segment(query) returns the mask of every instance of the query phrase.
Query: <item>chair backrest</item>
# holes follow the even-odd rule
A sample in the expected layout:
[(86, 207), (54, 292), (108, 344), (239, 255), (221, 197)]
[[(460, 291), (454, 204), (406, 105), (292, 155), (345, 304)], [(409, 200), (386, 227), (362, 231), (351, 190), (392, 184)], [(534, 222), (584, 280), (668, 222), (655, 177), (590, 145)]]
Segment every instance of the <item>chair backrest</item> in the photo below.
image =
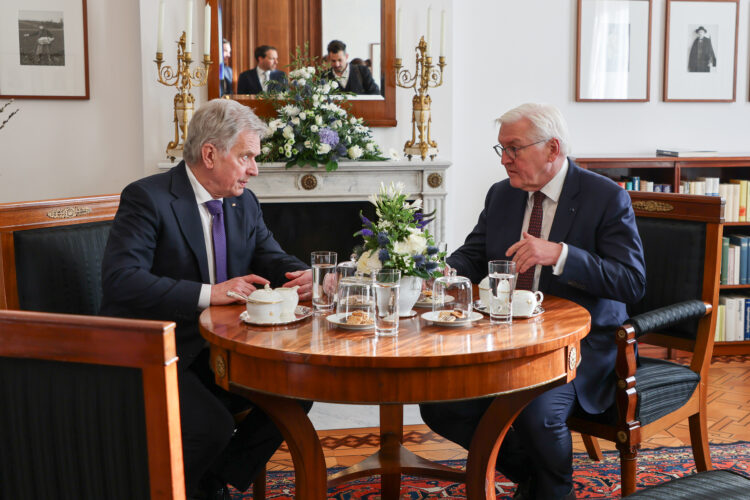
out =
[[(628, 307), (631, 316), (690, 299), (697, 299), (711, 305), (716, 312), (718, 302), (722, 228), (724, 203), (720, 197), (637, 192), (630, 192), (639, 232), (643, 242), (647, 281), (645, 297), (639, 302)], [(691, 347), (702, 334), (713, 336), (716, 314), (709, 314), (709, 321), (698, 320), (660, 331), (659, 334), (686, 340), (679, 348), (692, 351)], [(700, 332), (703, 322), (710, 326), (710, 331)]]
[(0, 498), (151, 499), (185, 499), (177, 378), (174, 323), (34, 312), (2, 310), (0, 314), (0, 460)]
[(119, 194), (87, 197), (0, 204), (0, 308), (92, 315), (98, 314), (101, 301), (101, 262), (112, 221), (119, 204)]

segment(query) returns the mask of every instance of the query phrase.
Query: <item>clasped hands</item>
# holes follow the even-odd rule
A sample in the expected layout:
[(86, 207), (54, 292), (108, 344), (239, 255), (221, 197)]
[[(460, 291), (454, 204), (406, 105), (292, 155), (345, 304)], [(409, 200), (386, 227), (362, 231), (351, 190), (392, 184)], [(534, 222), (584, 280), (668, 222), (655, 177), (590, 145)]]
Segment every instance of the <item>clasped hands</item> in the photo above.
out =
[[(227, 296), (227, 292), (232, 291), (247, 296), (257, 289), (257, 285), (263, 286), (270, 283), (266, 278), (253, 274), (236, 277), (221, 283), (216, 284), (211, 287), (211, 305), (223, 305), (242, 301), (239, 299)], [(310, 300), (312, 296), (312, 271), (308, 269), (289, 272), (285, 273), (286, 278), (290, 280), (284, 284), (283, 287), (289, 287), (300, 286), (297, 290), (300, 301)]]
[(562, 243), (556, 243), (533, 236), (526, 232), (522, 233), (523, 238), (509, 247), (506, 253), (507, 257), (513, 256), (512, 259), (516, 264), (516, 270), (520, 275), (533, 266), (538, 265), (544, 265), (555, 266), (562, 251)]

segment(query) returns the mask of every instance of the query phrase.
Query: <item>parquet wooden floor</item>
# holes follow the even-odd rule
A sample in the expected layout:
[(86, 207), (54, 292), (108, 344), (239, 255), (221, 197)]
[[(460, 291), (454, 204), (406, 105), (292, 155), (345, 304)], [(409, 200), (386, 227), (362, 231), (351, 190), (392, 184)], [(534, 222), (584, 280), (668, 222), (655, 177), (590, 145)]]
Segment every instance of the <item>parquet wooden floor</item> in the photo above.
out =
[[(750, 441), (750, 356), (723, 356), (712, 359), (709, 374), (708, 419), (710, 443), (722, 443), (740, 441)], [(328, 467), (353, 465), (377, 450), (379, 428), (359, 428), (355, 429), (327, 430), (319, 433)], [(405, 426), (404, 444), (407, 448), (429, 459), (436, 460), (465, 458), (467, 452), (458, 446), (434, 434), (424, 425)], [(642, 445), (645, 449), (662, 446), (689, 446), (689, 431), (686, 421), (675, 425), (665, 432), (654, 436)], [(268, 464), (268, 470), (289, 470), (294, 468), (285, 443)], [(585, 452), (580, 435), (573, 433), (574, 452)], [(615, 450), (613, 444), (600, 440), (602, 450)], [(642, 350), (642, 355), (657, 357), (660, 353)]]

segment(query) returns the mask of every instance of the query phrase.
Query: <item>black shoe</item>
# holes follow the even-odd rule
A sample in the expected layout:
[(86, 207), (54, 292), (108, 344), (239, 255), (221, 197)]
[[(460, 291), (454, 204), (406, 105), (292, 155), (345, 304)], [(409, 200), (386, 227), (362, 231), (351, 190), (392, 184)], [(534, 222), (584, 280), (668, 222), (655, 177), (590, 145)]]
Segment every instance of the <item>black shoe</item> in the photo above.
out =
[(205, 477), (201, 482), (200, 490), (193, 496), (188, 496), (188, 500), (231, 500), (231, 496), (229, 492), (229, 487), (220, 480), (214, 477), (206, 479)]

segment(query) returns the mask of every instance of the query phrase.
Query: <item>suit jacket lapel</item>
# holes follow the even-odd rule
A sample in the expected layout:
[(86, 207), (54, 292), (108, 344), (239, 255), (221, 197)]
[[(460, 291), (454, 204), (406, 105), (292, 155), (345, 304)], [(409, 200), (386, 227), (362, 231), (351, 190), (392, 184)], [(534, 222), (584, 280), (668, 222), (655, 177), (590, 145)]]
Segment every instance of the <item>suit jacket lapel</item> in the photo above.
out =
[(172, 170), (172, 178), (171, 191), (175, 198), (171, 203), (174, 214), (184, 237), (195, 256), (200, 270), (201, 278), (205, 284), (210, 281), (204, 236), (194, 192), (185, 171), (186, 167), (184, 161)]
[[(576, 218), (580, 203), (577, 197), (580, 186), (580, 168), (573, 162), (569, 159), (569, 166), (563, 186), (553, 222), (550, 232), (549, 241), (560, 242), (564, 242)], [(551, 268), (545, 267), (540, 278), (540, 289), (546, 288), (551, 275)]]
[(238, 255), (242, 255), (247, 235), (243, 230), (244, 212), (242, 205), (237, 198), (228, 198), (224, 199), (223, 206), (225, 222), (225, 230), (227, 242), (227, 268), (228, 278), (231, 278), (243, 275), (247, 273), (247, 269), (240, 269), (240, 265), (234, 256)]
[(260, 81), (260, 79), (257, 72), (257, 68), (255, 68), (251, 71), (250, 75), (250, 79), (252, 83), (252, 87), (255, 92), (255, 93), (259, 93), (263, 91), (262, 85)]

